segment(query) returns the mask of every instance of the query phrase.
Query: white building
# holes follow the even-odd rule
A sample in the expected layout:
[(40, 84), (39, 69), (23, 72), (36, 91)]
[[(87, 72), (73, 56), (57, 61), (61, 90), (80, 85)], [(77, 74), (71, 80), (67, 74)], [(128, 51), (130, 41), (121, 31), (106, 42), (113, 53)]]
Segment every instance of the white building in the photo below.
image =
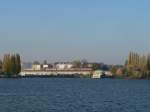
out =
[(39, 64), (33, 64), (32, 66), (32, 70), (41, 70), (42, 68), (43, 67)]
[(53, 68), (54, 67), (50, 64), (43, 64), (42, 66), (43, 68), (41, 69), (46, 70)]
[(60, 70), (69, 69), (70, 69), (74, 66), (73, 65), (72, 63), (58, 63), (57, 65), (56, 63), (56, 68)]
[(45, 65), (42, 65), (44, 70), (48, 69), (49, 67), (49, 65), (47, 64), (43, 64)]

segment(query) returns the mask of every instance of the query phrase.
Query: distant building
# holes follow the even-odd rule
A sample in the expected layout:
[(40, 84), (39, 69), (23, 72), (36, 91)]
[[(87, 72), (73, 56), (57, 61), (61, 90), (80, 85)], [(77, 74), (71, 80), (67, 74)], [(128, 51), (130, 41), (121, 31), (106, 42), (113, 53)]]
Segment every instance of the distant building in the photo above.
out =
[(65, 63), (63, 62), (61, 63), (56, 63), (55, 65), (56, 69), (63, 70), (67, 69), (71, 69), (73, 66), (73, 64), (69, 62)]
[(47, 64), (43, 64), (45, 65), (42, 65), (44, 69), (50, 68), (49, 67), (49, 65)]
[(42, 70), (42, 65), (38, 64), (33, 64), (32, 66), (32, 70)]
[(87, 67), (90, 68), (94, 67), (93, 66), (93, 63), (88, 63)]
[(50, 64), (43, 64), (42, 67), (43, 70), (47, 70), (52, 68), (54, 67)]

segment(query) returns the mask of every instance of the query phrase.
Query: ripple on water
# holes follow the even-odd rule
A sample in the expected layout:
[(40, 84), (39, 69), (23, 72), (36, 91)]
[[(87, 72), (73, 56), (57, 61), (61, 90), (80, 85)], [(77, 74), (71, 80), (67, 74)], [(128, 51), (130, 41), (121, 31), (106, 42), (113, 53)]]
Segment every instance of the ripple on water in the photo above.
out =
[(38, 78), (34, 78), (32, 79), (24, 79), (14, 80), (0, 79), (0, 112), (148, 112), (150, 109), (150, 87), (149, 89), (150, 81), (148, 80), (126, 80), (104, 79), (100, 80), (86, 79), (66, 79), (60, 78), (62, 79)]

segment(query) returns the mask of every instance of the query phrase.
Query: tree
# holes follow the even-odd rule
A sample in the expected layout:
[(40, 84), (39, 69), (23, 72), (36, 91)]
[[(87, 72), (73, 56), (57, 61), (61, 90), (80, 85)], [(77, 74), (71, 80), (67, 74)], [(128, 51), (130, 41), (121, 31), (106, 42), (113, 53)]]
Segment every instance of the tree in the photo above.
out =
[(144, 55), (142, 56), (136, 53), (132, 52), (130, 52), (128, 59), (128, 63), (126, 67), (127, 72), (128, 74), (127, 75), (131, 77), (138, 78), (146, 78), (147, 76), (147, 71), (150, 70), (150, 55), (147, 56), (147, 57)]
[(99, 64), (95, 63), (92, 64), (92, 69), (95, 70), (101, 69), (100, 68)]
[(76, 68), (81, 68), (81, 64), (80, 60), (76, 60), (74, 61), (73, 62), (73, 67)]
[(0, 60), (0, 75), (2, 72), (2, 60)]
[(128, 64), (129, 66), (132, 62), (132, 53), (130, 52), (128, 59)]
[(38, 61), (35, 61), (32, 63), (36, 65), (39, 64), (41, 63)]
[(126, 60), (124, 66), (127, 67), (128, 65), (128, 60)]
[(88, 66), (88, 61), (86, 59), (82, 59), (84, 60), (81, 60), (82, 68), (87, 68)]
[(45, 66), (47, 64), (47, 60), (44, 60), (43, 63)]
[(147, 59), (147, 68), (149, 72), (150, 70), (150, 54), (148, 54)]
[(10, 62), (11, 60), (10, 64), (12, 64), (10, 66), (11, 70), (11, 74), (18, 74), (16, 72), (17, 70), (16, 59), (15, 55), (11, 55), (10, 59), (11, 57)]
[(117, 69), (115, 66), (112, 66), (111, 70), (110, 70), (113, 75), (116, 75)]
[(3, 62), (3, 66), (2, 66), (4, 74), (9, 76), (14, 75), (16, 75), (20, 73), (21, 71), (21, 64), (20, 55), (18, 54), (9, 55), (11, 54), (5, 54), (4, 57)]
[(15, 62), (16, 64), (16, 74), (19, 74), (21, 71), (21, 62), (20, 55), (18, 54), (16, 54)]
[(11, 75), (11, 65), (10, 54), (6, 54), (4, 55), (3, 64), (3, 70), (4, 74)]

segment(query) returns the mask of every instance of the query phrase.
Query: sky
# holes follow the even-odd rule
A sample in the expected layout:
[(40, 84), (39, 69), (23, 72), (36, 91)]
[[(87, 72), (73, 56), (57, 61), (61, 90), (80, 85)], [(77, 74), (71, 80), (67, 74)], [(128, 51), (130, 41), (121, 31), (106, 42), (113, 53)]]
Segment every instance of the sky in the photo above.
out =
[(146, 54), (150, 52), (150, 6), (149, 8), (150, 2), (149, 0), (1, 0), (0, 3), (0, 55), (1, 59), (4, 53), (20, 53), (23, 61), (32, 61), (37, 60), (42, 61), (46, 59), (50, 62), (61, 61), (69, 61), (81, 59), (86, 59), (91, 62), (103, 62), (107, 64), (123, 64), (127, 56), (130, 51), (134, 51), (142, 54)]

